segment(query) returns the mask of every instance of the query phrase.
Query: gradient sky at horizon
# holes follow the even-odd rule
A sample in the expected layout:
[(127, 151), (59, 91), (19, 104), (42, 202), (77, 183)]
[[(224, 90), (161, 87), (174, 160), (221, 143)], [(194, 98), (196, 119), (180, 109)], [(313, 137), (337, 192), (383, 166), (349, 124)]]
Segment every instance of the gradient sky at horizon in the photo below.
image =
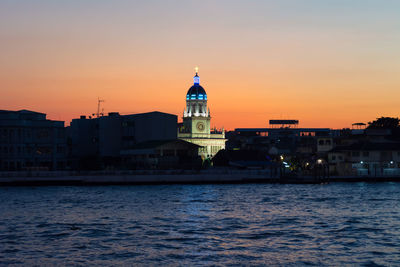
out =
[(367, 122), (381, 116), (399, 116), (400, 94), (400, 1), (357, 0), (229, 1), (107, 1), (103, 0), (75, 1), (14, 1), (0, 1), (0, 84), (1, 88), (0, 109), (27, 109), (47, 113), (50, 119), (65, 120), (69, 125), (70, 119), (96, 112), (98, 97), (105, 99), (104, 112), (136, 113), (156, 110), (175, 114), (181, 117), (185, 106), (185, 95), (192, 82), (195, 66), (199, 66), (201, 83), (207, 92), (213, 125), (229, 129), (245, 127), (266, 127), (269, 119), (299, 119), (302, 127), (326, 127), (337, 128), (350, 127), (353, 122)]

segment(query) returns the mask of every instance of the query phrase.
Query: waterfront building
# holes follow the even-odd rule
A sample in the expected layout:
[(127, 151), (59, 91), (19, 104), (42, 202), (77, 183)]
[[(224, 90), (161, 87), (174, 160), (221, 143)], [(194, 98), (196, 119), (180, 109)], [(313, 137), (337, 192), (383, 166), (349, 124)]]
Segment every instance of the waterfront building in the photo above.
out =
[(335, 143), (334, 148), (328, 151), (328, 158), (330, 173), (334, 175), (352, 175), (378, 177), (381, 176), (393, 176), (400, 175), (400, 141), (398, 136), (392, 134), (391, 129), (364, 129), (362, 133), (351, 131), (335, 139)]
[(222, 149), (225, 149), (225, 142), (226, 142), (224, 129), (219, 130), (215, 129), (211, 129), (211, 117), (210, 110), (207, 105), (207, 95), (205, 89), (200, 84), (200, 78), (197, 69), (194, 78), (194, 83), (187, 92), (186, 97), (186, 107), (183, 113), (183, 121), (178, 128), (178, 138), (201, 146), (199, 149), (199, 155), (204, 159), (213, 157), (216, 153)]
[(109, 166), (117, 166), (120, 164), (121, 152), (143, 142), (151, 141), (170, 140), (177, 140), (177, 116), (172, 114), (155, 111), (146, 113), (125, 115), (121, 115), (116, 112), (109, 113), (108, 115), (95, 118), (86, 118), (86, 116), (82, 116), (78, 119), (73, 119), (68, 131), (69, 133), (71, 153), (71, 159), (74, 168), (87, 168), (91, 169), (102, 168)]
[(337, 146), (328, 153), (329, 166), (331, 174), (342, 175), (375, 176), (395, 176), (400, 175), (400, 143), (388, 142), (383, 143), (381, 142), (375, 142), (361, 141), (351, 145), (341, 146)]
[(172, 140), (162, 140), (142, 142), (121, 151), (121, 155), (125, 166), (129, 166), (134, 169), (173, 169), (177, 168), (182, 169), (187, 169), (200, 168), (202, 163), (198, 154), (199, 146), (195, 144), (179, 139)]
[(66, 135), (63, 121), (46, 120), (46, 114), (27, 110), (12, 111), (4, 110), (0, 110), (0, 170), (7, 170), (11, 171), (18, 170), (61, 170), (66, 168), (67, 153), (66, 144)]
[(235, 131), (230, 134), (231, 137), (228, 143), (230, 149), (239, 149), (262, 150), (272, 155), (289, 154), (311, 155), (313, 154), (324, 153), (332, 148), (332, 137), (334, 134), (332, 130), (328, 128), (298, 128), (299, 122), (298, 120), (269, 120), (269, 128), (236, 128)]

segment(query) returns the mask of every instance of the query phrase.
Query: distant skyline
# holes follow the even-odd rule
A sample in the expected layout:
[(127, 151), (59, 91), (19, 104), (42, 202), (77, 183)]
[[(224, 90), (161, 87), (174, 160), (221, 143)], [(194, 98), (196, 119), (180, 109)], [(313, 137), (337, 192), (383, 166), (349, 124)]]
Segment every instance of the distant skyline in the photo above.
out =
[(229, 129), (248, 127), (267, 127), (269, 119), (299, 119), (301, 127), (320, 127), (345, 128), (356, 122), (367, 122), (382, 116), (399, 117), (400, 97), (400, 1), (337, 0), (249, 1), (111, 1), (100, 0), (74, 1), (15, 1), (0, 1), (0, 84), (1, 88), (0, 109), (18, 110), (25, 109), (46, 113), (50, 119), (64, 120), (68, 125), (72, 118), (97, 112), (97, 98), (105, 99), (104, 112), (138, 113), (156, 110), (176, 114), (180, 118), (185, 107), (186, 93), (193, 81), (194, 67), (198, 65), (201, 82), (207, 93), (213, 126)]

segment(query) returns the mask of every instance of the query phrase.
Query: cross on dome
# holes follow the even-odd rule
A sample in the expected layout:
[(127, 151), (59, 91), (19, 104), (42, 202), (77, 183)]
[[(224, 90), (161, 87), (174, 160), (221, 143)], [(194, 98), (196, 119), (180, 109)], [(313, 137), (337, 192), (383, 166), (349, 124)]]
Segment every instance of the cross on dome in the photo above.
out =
[(194, 83), (195, 85), (199, 85), (200, 81), (200, 77), (198, 75), (198, 68), (196, 65), (195, 70)]

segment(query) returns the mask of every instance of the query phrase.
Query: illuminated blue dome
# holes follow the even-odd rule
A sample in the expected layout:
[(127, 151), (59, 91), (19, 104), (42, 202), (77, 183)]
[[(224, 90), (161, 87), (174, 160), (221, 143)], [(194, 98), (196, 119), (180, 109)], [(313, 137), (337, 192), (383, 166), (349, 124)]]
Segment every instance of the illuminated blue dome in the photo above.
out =
[(207, 96), (205, 91), (203, 87), (198, 84), (196, 86), (196, 84), (189, 88), (186, 96), (186, 100), (207, 100)]
[(205, 91), (203, 87), (199, 85), (200, 79), (196, 71), (196, 75), (194, 77), (194, 85), (191, 87), (189, 89), (186, 96), (186, 100), (207, 100), (207, 96)]

